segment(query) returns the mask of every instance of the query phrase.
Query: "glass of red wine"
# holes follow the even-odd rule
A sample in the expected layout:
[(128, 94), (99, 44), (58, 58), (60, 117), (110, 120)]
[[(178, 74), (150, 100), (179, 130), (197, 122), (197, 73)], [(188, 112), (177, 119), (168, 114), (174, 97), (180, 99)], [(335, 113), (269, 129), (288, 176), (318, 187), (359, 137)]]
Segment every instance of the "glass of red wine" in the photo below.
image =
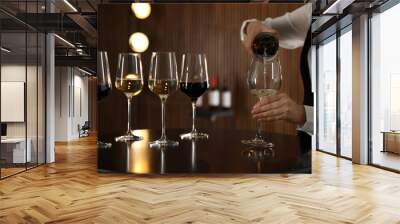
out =
[(195, 139), (208, 139), (208, 134), (198, 132), (195, 126), (196, 108), (196, 102), (199, 97), (206, 92), (209, 87), (209, 83), (207, 65), (206, 54), (184, 54), (182, 57), (181, 69), (180, 86), (180, 90), (189, 97), (190, 97), (192, 105), (192, 128), (191, 132), (179, 135), (181, 139), (186, 139), (190, 140)]
[(97, 55), (97, 100), (99, 101), (105, 97), (110, 94), (112, 87), (112, 81), (111, 81), (109, 65), (108, 55), (107, 51), (99, 51)]

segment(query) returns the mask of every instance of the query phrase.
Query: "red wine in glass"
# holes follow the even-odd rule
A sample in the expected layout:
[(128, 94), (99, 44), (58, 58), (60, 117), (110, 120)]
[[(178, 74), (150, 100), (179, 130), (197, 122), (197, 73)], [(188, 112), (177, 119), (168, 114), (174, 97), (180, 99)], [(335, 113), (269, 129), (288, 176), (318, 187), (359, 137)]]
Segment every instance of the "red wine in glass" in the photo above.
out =
[(185, 94), (190, 97), (193, 102), (196, 102), (198, 98), (199, 97), (205, 93), (208, 88), (208, 84), (207, 81), (203, 81), (205, 82), (181, 82), (180, 85), (180, 90)]

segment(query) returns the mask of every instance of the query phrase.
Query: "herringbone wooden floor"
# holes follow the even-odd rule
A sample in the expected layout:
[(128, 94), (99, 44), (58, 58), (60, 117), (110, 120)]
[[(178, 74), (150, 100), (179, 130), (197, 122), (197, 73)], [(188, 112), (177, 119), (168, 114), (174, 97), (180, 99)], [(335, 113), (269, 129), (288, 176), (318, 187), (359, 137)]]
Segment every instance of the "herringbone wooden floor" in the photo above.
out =
[(374, 223), (400, 223), (400, 175), (367, 166), (352, 165), (351, 162), (318, 152), (313, 153), (313, 175), (282, 175), (219, 177), (168, 177), (162, 178), (136, 177), (120, 174), (100, 174), (96, 172), (96, 151), (95, 138), (88, 138), (84, 140), (57, 146), (57, 163), (41, 167), (7, 179), (0, 182), (0, 223), (158, 223)]

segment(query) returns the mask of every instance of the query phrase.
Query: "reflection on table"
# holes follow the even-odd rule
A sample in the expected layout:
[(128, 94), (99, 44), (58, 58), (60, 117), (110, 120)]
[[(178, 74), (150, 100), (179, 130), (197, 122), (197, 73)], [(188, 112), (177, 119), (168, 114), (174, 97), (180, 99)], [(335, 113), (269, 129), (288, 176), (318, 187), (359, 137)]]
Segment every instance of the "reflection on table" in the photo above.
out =
[[(303, 149), (300, 143), (304, 135), (295, 136), (274, 134), (264, 135), (276, 145), (273, 149), (259, 148), (250, 148), (239, 141), (253, 136), (254, 132), (250, 131), (224, 130), (206, 130), (210, 135), (209, 140), (199, 140), (195, 141), (187, 140), (180, 140), (178, 147), (149, 148), (149, 143), (161, 135), (159, 130), (135, 130), (135, 134), (143, 137), (142, 141), (126, 143), (113, 142), (114, 136), (98, 136), (103, 145), (99, 145), (98, 152), (98, 170), (102, 172), (122, 172), (138, 174), (156, 174), (160, 175), (169, 174), (221, 174), (260, 173), (311, 173), (311, 158), (310, 149)], [(179, 134), (183, 133), (187, 130), (172, 129), (167, 132), (170, 139), (179, 139)], [(109, 143), (106, 148), (104, 143)]]

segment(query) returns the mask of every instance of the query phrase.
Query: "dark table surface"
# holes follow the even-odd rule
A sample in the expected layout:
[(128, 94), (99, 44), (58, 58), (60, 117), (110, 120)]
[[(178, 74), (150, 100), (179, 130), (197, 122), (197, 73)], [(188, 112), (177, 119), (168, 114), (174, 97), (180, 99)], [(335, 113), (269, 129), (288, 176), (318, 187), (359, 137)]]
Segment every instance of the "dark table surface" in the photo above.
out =
[[(242, 144), (240, 140), (253, 138), (255, 134), (254, 131), (224, 130), (202, 130), (210, 135), (209, 139), (193, 141), (187, 140), (179, 140), (179, 147), (172, 147), (160, 149), (149, 148), (149, 142), (158, 139), (161, 134), (159, 130), (136, 130), (134, 134), (145, 137), (142, 141), (127, 143), (116, 143), (113, 136), (101, 136), (98, 140), (102, 142), (107, 142), (112, 144), (111, 148), (105, 147), (98, 147), (98, 172), (120, 172), (138, 174), (153, 174), (158, 175), (179, 174), (190, 175), (213, 174), (280, 173), (311, 173), (311, 158), (310, 149), (305, 147), (303, 143), (308, 136), (299, 132), (298, 136), (274, 134), (264, 134), (264, 137), (276, 145), (271, 149), (250, 147)], [(187, 132), (189, 130), (181, 130), (171, 129), (167, 131), (168, 139), (175, 140), (179, 139), (179, 134)]]

